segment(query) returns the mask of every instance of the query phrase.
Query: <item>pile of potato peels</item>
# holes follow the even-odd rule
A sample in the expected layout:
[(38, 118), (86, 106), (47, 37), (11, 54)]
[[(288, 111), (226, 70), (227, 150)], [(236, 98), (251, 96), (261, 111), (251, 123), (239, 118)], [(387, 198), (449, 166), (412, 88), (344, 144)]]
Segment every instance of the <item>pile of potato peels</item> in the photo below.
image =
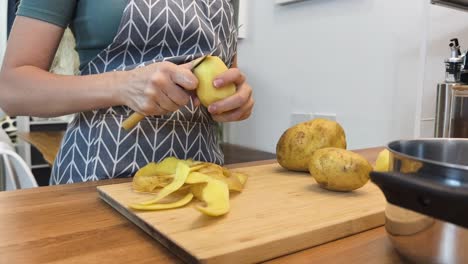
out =
[[(205, 206), (200, 205), (196, 205), (195, 208), (206, 215), (213, 216), (220, 216), (228, 213), (230, 208), (229, 197), (229, 192), (232, 191), (242, 192), (248, 177), (246, 174), (232, 171), (226, 168), (213, 163), (201, 162), (190, 160), (180, 160), (174, 157), (169, 157), (158, 163), (150, 163), (142, 168), (135, 174), (132, 184), (134, 190), (138, 192), (156, 192), (155, 197), (150, 200), (129, 205), (129, 207), (135, 210), (146, 210), (144, 211), (171, 209), (185, 206), (195, 198), (205, 203)], [(164, 198), (166, 201), (169, 196), (179, 197), (183, 197), (174, 202), (166, 203), (161, 203)]]

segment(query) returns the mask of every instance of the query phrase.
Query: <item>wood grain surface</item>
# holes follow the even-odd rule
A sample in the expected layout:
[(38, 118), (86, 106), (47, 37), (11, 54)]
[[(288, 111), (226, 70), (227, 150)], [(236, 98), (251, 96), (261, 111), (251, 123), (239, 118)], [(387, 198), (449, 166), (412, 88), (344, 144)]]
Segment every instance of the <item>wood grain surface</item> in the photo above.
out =
[[(143, 263), (181, 263), (181, 260), (135, 225), (100, 199), (96, 190), (96, 186), (127, 182), (131, 179), (116, 179), (103, 181), (47, 187), (0, 193), (0, 263), (110, 263), (114, 264)], [(383, 227), (374, 229), (284, 256), (270, 260), (269, 263), (325, 263), (329, 264), (338, 263), (354, 264), (367, 263), (402, 263), (390, 243)], [(357, 151), (373, 162), (381, 147)], [(271, 163), (275, 161), (263, 161), (253, 163), (230, 165), (237, 168)]]
[(225, 216), (216, 218), (204, 216), (192, 207), (195, 202), (188, 206), (172, 210), (149, 212), (134, 211), (126, 207), (132, 203), (150, 199), (155, 195), (132, 192), (131, 183), (125, 183), (98, 187), (101, 197), (113, 207), (177, 255), (188, 262), (213, 263), (249, 263), (263, 261), (364, 231), (383, 225), (385, 221), (384, 213), (386, 202), (382, 193), (378, 187), (371, 183), (353, 192), (333, 192), (320, 188), (309, 174), (288, 171), (275, 163), (266, 165), (244, 167), (239, 170), (250, 175), (246, 188), (241, 194), (234, 194), (231, 198), (231, 211)]

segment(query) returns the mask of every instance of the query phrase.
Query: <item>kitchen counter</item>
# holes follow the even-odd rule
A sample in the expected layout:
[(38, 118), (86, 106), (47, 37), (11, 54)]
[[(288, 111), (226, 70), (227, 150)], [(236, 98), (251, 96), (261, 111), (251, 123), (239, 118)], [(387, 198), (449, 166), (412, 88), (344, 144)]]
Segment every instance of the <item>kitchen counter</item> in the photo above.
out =
[[(0, 263), (113, 263), (180, 263), (179, 259), (157, 242), (100, 199), (96, 190), (96, 186), (130, 181), (132, 179), (117, 179), (95, 182), (55, 186), (0, 193)], [(268, 263), (397, 263), (402, 262), (391, 246), (383, 227), (379, 227), (359, 234), (338, 240), (269, 261)], [(356, 151), (373, 161), (381, 147)], [(228, 167), (240, 167), (272, 163), (276, 160), (268, 160), (248, 163), (235, 164)]]

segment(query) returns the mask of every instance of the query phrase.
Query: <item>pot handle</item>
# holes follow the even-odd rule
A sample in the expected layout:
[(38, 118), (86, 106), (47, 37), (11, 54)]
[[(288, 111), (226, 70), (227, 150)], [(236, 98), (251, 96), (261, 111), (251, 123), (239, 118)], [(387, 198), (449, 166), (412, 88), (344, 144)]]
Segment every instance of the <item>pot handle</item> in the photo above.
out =
[(441, 178), (439, 179), (429, 176), (425, 176), (418, 172), (418, 175), (414, 174), (405, 174), (398, 172), (377, 172), (373, 171), (370, 175), (372, 180), (383, 192), (388, 202), (401, 207), (408, 209), (461, 226), (468, 229), (468, 189), (466, 185), (458, 186), (451, 186)]

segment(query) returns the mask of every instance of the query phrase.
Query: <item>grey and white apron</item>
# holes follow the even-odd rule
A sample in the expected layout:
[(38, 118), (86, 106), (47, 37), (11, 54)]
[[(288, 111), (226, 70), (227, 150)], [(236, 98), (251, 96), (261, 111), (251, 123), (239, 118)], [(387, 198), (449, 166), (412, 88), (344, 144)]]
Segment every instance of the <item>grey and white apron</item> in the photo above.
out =
[[(147, 117), (132, 130), (128, 132), (122, 129), (121, 124), (133, 111), (125, 106), (114, 107), (76, 114), (73, 121), (69, 124), (53, 167), (50, 184), (61, 184), (132, 176), (141, 167), (152, 161), (159, 161), (168, 156), (173, 156), (183, 159), (189, 158), (222, 164), (225, 159), (218, 143), (216, 124), (204, 107), (194, 107), (192, 100), (188, 105), (175, 112), (162, 116)], [(111, 71), (124, 71), (166, 60), (178, 64), (185, 63), (210, 52), (214, 47), (218, 46), (214, 54), (222, 58), (229, 67), (236, 52), (237, 39), (234, 33), (236, 29), (232, 4), (227, 0), (129, 0), (125, 8), (117, 34), (112, 43), (85, 66), (81, 71), (82, 75), (98, 74)]]

